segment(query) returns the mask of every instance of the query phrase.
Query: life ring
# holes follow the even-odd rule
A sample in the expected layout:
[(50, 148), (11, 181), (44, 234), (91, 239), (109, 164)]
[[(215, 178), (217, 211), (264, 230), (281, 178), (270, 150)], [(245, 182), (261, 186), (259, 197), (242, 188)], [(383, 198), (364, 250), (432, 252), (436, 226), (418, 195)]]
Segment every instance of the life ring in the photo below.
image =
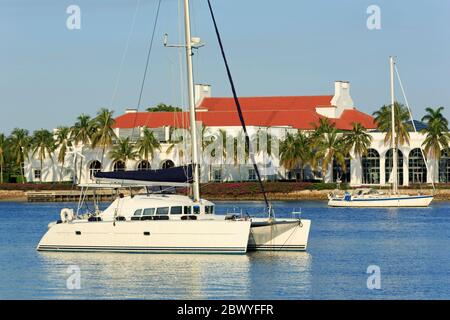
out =
[(74, 220), (74, 211), (73, 209), (65, 208), (61, 210), (60, 217), (62, 222), (70, 222)]

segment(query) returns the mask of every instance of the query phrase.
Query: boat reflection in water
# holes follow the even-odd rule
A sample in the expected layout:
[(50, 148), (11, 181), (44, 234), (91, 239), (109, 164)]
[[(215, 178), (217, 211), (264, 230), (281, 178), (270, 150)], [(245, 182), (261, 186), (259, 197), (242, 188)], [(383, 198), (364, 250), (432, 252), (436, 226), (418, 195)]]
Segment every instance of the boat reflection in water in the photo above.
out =
[[(45, 294), (52, 298), (87, 298), (92, 297), (122, 299), (214, 299), (219, 297), (223, 299), (256, 299), (266, 297), (281, 298), (285, 295), (289, 297), (301, 297), (309, 295), (311, 284), (310, 266), (311, 256), (306, 252), (294, 254), (287, 252), (255, 252), (245, 255), (236, 255), (156, 254), (76, 253), (39, 252), (44, 268), (39, 276), (45, 277), (42, 281), (52, 284)], [(77, 290), (69, 290), (66, 285), (67, 279), (73, 275), (73, 266), (79, 267), (81, 288)], [(292, 286), (293, 281), (298, 285)]]

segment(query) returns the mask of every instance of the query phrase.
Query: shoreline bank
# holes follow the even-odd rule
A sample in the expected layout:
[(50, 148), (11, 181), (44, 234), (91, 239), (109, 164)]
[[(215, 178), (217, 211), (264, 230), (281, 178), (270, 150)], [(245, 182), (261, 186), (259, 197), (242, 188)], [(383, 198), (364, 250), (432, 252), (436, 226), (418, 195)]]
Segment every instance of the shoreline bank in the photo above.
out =
[[(280, 192), (270, 192), (267, 194), (270, 201), (286, 201), (309, 200), (323, 201), (328, 199), (327, 195), (334, 190), (301, 190), (284, 193)], [(235, 195), (237, 196), (229, 195), (219, 195), (205, 194), (204, 197), (212, 201), (259, 201), (263, 200), (262, 195)], [(26, 191), (20, 190), (0, 190), (0, 202), (28, 202)], [(437, 189), (435, 195), (435, 201), (450, 201), (450, 189)], [(399, 192), (406, 194), (415, 195), (419, 193), (424, 194), (431, 194), (431, 190), (420, 190), (404, 189)], [(58, 193), (58, 190), (54, 191)]]

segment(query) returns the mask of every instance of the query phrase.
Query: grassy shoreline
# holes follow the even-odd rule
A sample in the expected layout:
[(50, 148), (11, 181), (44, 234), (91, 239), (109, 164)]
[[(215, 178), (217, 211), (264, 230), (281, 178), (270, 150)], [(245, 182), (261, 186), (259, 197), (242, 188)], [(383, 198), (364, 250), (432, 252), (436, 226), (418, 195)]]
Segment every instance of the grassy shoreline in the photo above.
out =
[[(326, 189), (322, 190), (302, 190), (287, 192), (268, 192), (268, 198), (272, 201), (285, 201), (308, 200), (322, 201), (327, 200), (327, 196), (329, 192), (333, 191), (333, 189)], [(202, 196), (212, 201), (262, 201), (263, 199), (262, 194), (237, 194), (233, 195), (224, 193), (220, 194), (213, 194), (209, 193)], [(0, 202), (26, 202), (27, 198), (25, 190), (0, 190)], [(436, 189), (435, 200), (440, 201), (450, 201), (450, 189)], [(431, 194), (431, 190), (405, 189), (399, 191), (402, 193), (412, 194), (411, 195), (420, 193), (423, 194)], [(59, 191), (58, 189), (53, 191)]]

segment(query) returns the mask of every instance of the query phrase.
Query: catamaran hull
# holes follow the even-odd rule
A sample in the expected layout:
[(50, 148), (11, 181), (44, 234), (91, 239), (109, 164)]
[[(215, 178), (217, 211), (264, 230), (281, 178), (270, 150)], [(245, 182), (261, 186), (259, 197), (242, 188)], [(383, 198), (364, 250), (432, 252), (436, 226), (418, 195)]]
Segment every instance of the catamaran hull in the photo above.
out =
[(249, 236), (248, 249), (250, 251), (260, 250), (265, 251), (305, 251), (307, 248), (309, 234), (311, 222), (310, 220), (286, 219), (277, 220), (273, 222), (268, 222), (267, 219), (253, 219), (252, 222), (251, 232)]
[(433, 196), (410, 196), (400, 197), (395, 197), (377, 198), (373, 198), (353, 199), (347, 200), (340, 198), (333, 198), (329, 200), (328, 205), (332, 207), (425, 207), (429, 206), (433, 199)]
[(37, 246), (37, 251), (103, 252), (165, 253), (215, 253), (246, 254), (248, 237), (250, 230), (250, 221), (239, 221), (201, 220), (199, 221), (126, 221), (116, 222), (114, 226), (112, 222), (79, 222), (63, 223), (52, 225)]

